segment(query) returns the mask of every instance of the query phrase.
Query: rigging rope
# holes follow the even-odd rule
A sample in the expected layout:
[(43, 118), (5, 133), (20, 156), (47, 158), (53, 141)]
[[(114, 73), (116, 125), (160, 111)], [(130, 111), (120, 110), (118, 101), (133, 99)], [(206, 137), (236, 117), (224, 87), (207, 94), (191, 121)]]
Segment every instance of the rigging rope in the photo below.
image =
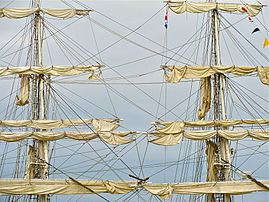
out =
[[(136, 176), (137, 176), (133, 170), (121, 159), (107, 143), (102, 140), (101, 141), (102, 143), (121, 161), (132, 173), (133, 174)], [(54, 90), (55, 89), (51, 87), (51, 90), (55, 92), (64, 103), (72, 110), (74, 114), (76, 114), (77, 117), (79, 117), (79, 119), (83, 120), (81, 116), (74, 110), (73, 109), (63, 98), (62, 100), (62, 97), (58, 95), (58, 93)], [(86, 122), (85, 124), (94, 134), (95, 132)]]

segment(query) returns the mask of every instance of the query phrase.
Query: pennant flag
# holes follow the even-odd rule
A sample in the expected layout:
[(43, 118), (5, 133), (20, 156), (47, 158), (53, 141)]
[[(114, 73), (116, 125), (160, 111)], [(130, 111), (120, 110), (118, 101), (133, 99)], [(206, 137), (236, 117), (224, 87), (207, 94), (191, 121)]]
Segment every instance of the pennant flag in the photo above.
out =
[(255, 28), (252, 32), (252, 34), (258, 31), (260, 31), (260, 29), (259, 28)]
[(252, 18), (250, 17), (248, 17), (249, 22), (253, 22)]
[(166, 21), (164, 25), (167, 30), (168, 27), (168, 23)]
[(269, 42), (267, 38), (265, 38), (264, 42), (263, 47), (267, 47), (265, 46), (269, 45)]
[(168, 19), (168, 8), (166, 11), (165, 17), (165, 21), (169, 20)]
[(167, 30), (168, 26), (168, 9), (167, 7), (164, 19), (165, 20), (165, 24), (164, 25)]
[(246, 8), (242, 7), (242, 9), (244, 12), (248, 12)]
[[(241, 8), (244, 12), (248, 13), (247, 9), (243, 7)], [(249, 22), (253, 22), (252, 18), (250, 17), (248, 17)]]

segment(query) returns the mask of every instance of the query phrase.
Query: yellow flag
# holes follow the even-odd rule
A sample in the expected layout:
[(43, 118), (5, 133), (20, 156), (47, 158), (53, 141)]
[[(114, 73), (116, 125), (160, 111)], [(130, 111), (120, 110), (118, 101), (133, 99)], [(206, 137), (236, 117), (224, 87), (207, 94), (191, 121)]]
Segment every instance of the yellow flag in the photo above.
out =
[(264, 42), (263, 47), (267, 47), (265, 46), (269, 45), (269, 42), (267, 38), (265, 38)]

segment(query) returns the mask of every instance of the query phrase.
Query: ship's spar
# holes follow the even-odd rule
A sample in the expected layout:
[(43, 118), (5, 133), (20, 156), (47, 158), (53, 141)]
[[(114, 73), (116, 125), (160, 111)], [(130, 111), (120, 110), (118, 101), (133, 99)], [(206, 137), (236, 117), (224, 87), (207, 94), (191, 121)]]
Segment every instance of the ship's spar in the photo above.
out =
[[(143, 179), (132, 175), (128, 175), (138, 181), (89, 180), (78, 180), (70, 178), (70, 180), (50, 180), (48, 174), (49, 163), (48, 152), (48, 141), (64, 138), (80, 140), (88, 140), (99, 138), (106, 143), (119, 145), (131, 142), (126, 136), (138, 132), (113, 132), (118, 126), (119, 119), (69, 120), (47, 120), (47, 101), (49, 97), (49, 87), (50, 75), (73, 75), (88, 72), (93, 76), (95, 70), (101, 68), (102, 65), (67, 67), (44, 67), (42, 57), (42, 19), (40, 12), (60, 18), (67, 18), (77, 15), (87, 15), (91, 10), (66, 9), (62, 10), (44, 9), (40, 8), (40, 0), (35, 0), (32, 9), (0, 9), (0, 17), (19, 18), (34, 15), (34, 67), (1, 68), (2, 75), (21, 74), (22, 91), (29, 91), (31, 82), (31, 93), (23, 93), (17, 101), (18, 105), (29, 104), (28, 97), (31, 94), (32, 120), (10, 121), (0, 123), (15, 127), (32, 127), (35, 131), (26, 133), (0, 133), (0, 139), (6, 141), (16, 141), (30, 137), (34, 138), (33, 145), (29, 148), (28, 163), (25, 179), (1, 179), (0, 195), (38, 195), (37, 201), (49, 201), (48, 194), (97, 194), (101, 193), (122, 194), (143, 188), (152, 194), (168, 199), (173, 194), (207, 194), (207, 201), (231, 201), (230, 194), (242, 194), (257, 191), (268, 191), (269, 181), (258, 181), (249, 175), (250, 181), (231, 181), (231, 170), (233, 166), (231, 160), (231, 150), (229, 146), (229, 140), (239, 139), (249, 136), (262, 140), (268, 140), (268, 131), (241, 131), (240, 135), (229, 132), (228, 127), (237, 124), (268, 124), (268, 120), (237, 120), (239, 121), (227, 120), (225, 98), (225, 91), (226, 81), (224, 73), (247, 74), (253, 72), (258, 72), (262, 83), (269, 85), (269, 67), (239, 67), (237, 71), (235, 66), (230, 68), (221, 64), (221, 59), (219, 37), (219, 20), (218, 9), (228, 11), (237, 11), (242, 12), (242, 6), (238, 4), (219, 4), (214, 1), (206, 4), (181, 2), (166, 2), (173, 4), (169, 7), (176, 13), (189, 12), (212, 12), (212, 53), (213, 57), (210, 66), (203, 66), (199, 68), (208, 72), (194, 75), (187, 70), (197, 67), (188, 66), (182, 67), (170, 67), (166, 65), (162, 67), (173, 73), (165, 76), (168, 82), (178, 82), (183, 78), (201, 78), (201, 90), (206, 86), (208, 91), (211, 87), (211, 77), (213, 81), (213, 101), (214, 121), (195, 121), (191, 123), (156, 123), (156, 125), (163, 125), (164, 127), (146, 134), (158, 136), (156, 140), (151, 141), (156, 144), (165, 145), (179, 144), (183, 137), (194, 139), (207, 139), (207, 151), (211, 151), (216, 161), (211, 159), (211, 165), (208, 165), (208, 173), (207, 182), (154, 184), (148, 182), (148, 177)], [(77, 125), (92, 124), (96, 131), (75, 134), (74, 132), (50, 132), (46, 130)], [(205, 131), (199, 133), (184, 131), (187, 125), (214, 126), (214, 133), (205, 138)], [(208, 111), (211, 99), (204, 101), (202, 97), (201, 110), (199, 119), (203, 119)], [(256, 15), (262, 7), (261, 5), (247, 5), (250, 16)]]

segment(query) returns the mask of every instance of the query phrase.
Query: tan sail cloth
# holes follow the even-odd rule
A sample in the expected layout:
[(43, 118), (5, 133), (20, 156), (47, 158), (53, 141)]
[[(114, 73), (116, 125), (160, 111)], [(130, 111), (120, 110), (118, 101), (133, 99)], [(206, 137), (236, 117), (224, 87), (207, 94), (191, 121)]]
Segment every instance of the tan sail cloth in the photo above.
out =
[(256, 124), (260, 125), (261, 124), (269, 124), (269, 119), (244, 119), (240, 120), (212, 120), (192, 121), (185, 121), (165, 122), (153, 122), (154, 125), (161, 125), (165, 126), (163, 128), (159, 128), (158, 131), (164, 133), (178, 133), (182, 131), (184, 127), (194, 127), (213, 126), (218, 126), (227, 127), (244, 124), (249, 124), (251, 125)]
[(100, 119), (97, 119), (92, 121), (93, 126), (96, 130), (99, 137), (106, 142), (110, 144), (116, 145), (120, 145), (129, 143), (133, 141), (132, 139), (127, 138), (123, 137), (125, 136), (132, 133), (132, 134), (136, 132), (121, 132), (123, 133), (111, 132), (120, 126), (117, 124)]
[(258, 69), (259, 77), (262, 83), (268, 85), (269, 85), (269, 67), (258, 67)]
[(152, 143), (160, 145), (166, 145), (166, 146), (179, 144), (181, 141), (183, 137), (194, 140), (206, 140), (211, 138), (215, 136), (220, 136), (226, 139), (231, 140), (239, 140), (248, 137), (260, 140), (268, 141), (269, 139), (269, 131), (267, 130), (216, 130), (208, 131), (202, 130), (200, 131), (185, 131), (178, 133), (161, 133), (157, 131), (155, 132), (151, 132), (148, 134), (153, 134), (158, 137), (157, 138), (153, 140), (151, 140)]
[(207, 141), (206, 143), (206, 147), (207, 163), (207, 181), (218, 181), (217, 173), (218, 171), (215, 165), (217, 151), (217, 147), (216, 143), (215, 143), (211, 141)]
[(100, 65), (94, 65), (92, 66), (37, 66), (27, 67), (29, 66), (23, 67), (0, 67), (0, 76), (5, 76), (15, 74), (49, 74), (57, 76), (70, 76), (89, 72), (90, 74), (89, 78), (95, 78), (97, 75), (94, 74), (94, 71), (104, 66)]
[(161, 136), (155, 139), (150, 141), (150, 142), (158, 145), (169, 146), (175, 145), (181, 143), (182, 139), (183, 139), (183, 135), (181, 134), (160, 134), (152, 132), (152, 133), (149, 134), (153, 134), (157, 136)]
[(16, 19), (21, 18), (27, 17), (35, 13), (36, 12), (41, 12), (50, 15), (54, 17), (61, 18), (70, 18), (75, 16), (76, 15), (88, 15), (88, 12), (93, 10), (89, 10), (85, 9), (86, 10), (78, 9), (54, 9), (36, 8), (0, 8), (0, 17), (4, 17)]
[(28, 155), (27, 165), (27, 169), (26, 169), (24, 178), (27, 179), (33, 179), (35, 177), (35, 173), (34, 170), (37, 165), (32, 162), (38, 162), (36, 157), (37, 155), (37, 148), (32, 147), (34, 146), (29, 146)]
[[(225, 182), (220, 182), (188, 183), (166, 184), (159, 184), (145, 185), (144, 188), (152, 194), (157, 195), (163, 198), (164, 199), (169, 199), (171, 196), (171, 194), (206, 194), (210, 193), (237, 194), (244, 194), (253, 192), (258, 191), (269, 191), (264, 188), (251, 181), (227, 181)], [(260, 181), (267, 186), (269, 185), (269, 181)]]
[(108, 132), (114, 130), (119, 127), (119, 124), (111, 123), (114, 121), (108, 121), (104, 119), (94, 119), (92, 122), (93, 126), (97, 131)]
[(158, 128), (157, 131), (161, 133), (165, 133), (174, 134), (182, 132), (186, 124), (185, 122), (157, 122), (153, 124), (158, 125), (162, 125), (166, 126), (162, 128)]
[(24, 105), (29, 103), (28, 98), (29, 100), (30, 86), (29, 75), (27, 74), (50, 74), (58, 76), (70, 76), (80, 74), (87, 72), (89, 72), (90, 73), (89, 78), (91, 80), (98, 79), (100, 75), (101, 74), (97, 74), (93, 71), (98, 69), (103, 66), (58, 66), (38, 67), (35, 66), (31, 67), (5, 67), (0, 68), (0, 76), (3, 76), (15, 74), (20, 74), (21, 76), (21, 95), (16, 97), (16, 104), (20, 106), (24, 106)]
[(250, 16), (254, 16), (258, 14), (263, 6), (264, 5), (252, 5), (233, 3), (219, 3), (199, 2), (191, 2), (183, 1), (175, 2), (177, 1), (173, 1), (170, 3), (175, 3), (175, 5), (170, 5), (169, 8), (174, 12), (178, 14), (185, 13), (183, 12), (197, 13), (208, 12), (217, 9), (222, 11), (231, 12), (236, 12), (245, 13), (245, 11), (241, 8), (245, 8)]
[(0, 126), (13, 127), (30, 127), (40, 129), (54, 129), (80, 125), (91, 124), (93, 119), (65, 119), (63, 120), (1, 120), (0, 122)]
[(187, 66), (189, 65), (183, 66), (170, 65), (168, 66), (160, 66), (163, 68), (169, 70), (170, 74), (165, 73), (165, 78), (167, 82), (176, 83), (176, 82), (180, 82), (180, 80), (184, 78), (188, 79), (203, 78), (210, 76), (217, 73), (232, 73), (236, 75), (244, 75), (249, 74), (257, 71), (261, 82), (266, 85), (269, 85), (269, 66), (263, 67), (241, 66)]
[(201, 95), (200, 100), (201, 98), (201, 105), (198, 111), (198, 118), (200, 119), (204, 118), (207, 112), (209, 111), (211, 103), (211, 86), (210, 77), (206, 77), (201, 79), (201, 83), (200, 87)]
[(123, 137), (126, 136), (130, 134), (134, 134), (137, 132), (101, 132), (97, 134), (99, 135), (99, 137), (106, 142), (113, 145), (118, 145), (127, 144), (133, 141), (134, 141), (134, 140), (127, 138)]
[(88, 124), (92, 124), (96, 131), (66, 131), (52, 132), (48, 131), (32, 132), (0, 132), (0, 140), (11, 142), (18, 141), (28, 138), (32, 138), (45, 141), (53, 141), (61, 139), (66, 138), (77, 140), (91, 140), (96, 138), (100, 138), (109, 144), (118, 145), (126, 144), (131, 142), (134, 140), (124, 137), (130, 134), (138, 133), (133, 131), (122, 132), (118, 132), (112, 131), (120, 126), (111, 122), (118, 120), (110, 119), (85, 119), (83, 120), (45, 120), (27, 121), (29, 120), (18, 121), (15, 123), (11, 124), (10, 121), (2, 121), (2, 125), (16, 127), (20, 127), (24, 126), (42, 129), (51, 129), (60, 128), (78, 125)]
[[(244, 194), (259, 191), (268, 191), (262, 187), (251, 181), (238, 181), (216, 182), (190, 183), (182, 183), (160, 184), (156, 184), (138, 185), (137, 182), (123, 181), (97, 180), (78, 180), (79, 184), (75, 182), (71, 180), (53, 180), (31, 179), (0, 179), (0, 195), (24, 195), (55, 194), (92, 194), (101, 193), (120, 194), (124, 194), (138, 189), (143, 187), (152, 194), (157, 195), (165, 199), (169, 199), (172, 194), (195, 194), (218, 193), (240, 194)], [(267, 186), (269, 186), (269, 181), (260, 181)], [(80, 184), (85, 186), (89, 189), (83, 188)], [(88, 189), (93, 191), (94, 192), (89, 191)]]
[(0, 135), (0, 140), (4, 141), (13, 142), (22, 140), (28, 138), (32, 138), (44, 141), (53, 141), (61, 139), (66, 138), (77, 140), (91, 140), (96, 138), (101, 137), (107, 142), (111, 144), (114, 144), (119, 145), (128, 143), (132, 141), (132, 140), (122, 137), (132, 134), (137, 133), (135, 132), (112, 132), (108, 135), (111, 139), (111, 140), (107, 137), (103, 137), (101, 132), (101, 136), (99, 132), (93, 132), (83, 131), (79, 132), (77, 131), (57, 132), (42, 131), (38, 132), (1, 132)]
[(136, 185), (136, 182), (120, 181), (98, 180), (78, 180), (78, 182), (84, 185), (94, 192), (91, 192), (77, 183), (71, 180), (42, 180), (36, 179), (16, 180), (18, 179), (10, 180), (0, 179), (0, 195), (11, 195), (22, 194), (24, 195), (33, 194), (87, 194), (101, 193), (122, 194), (127, 193), (135, 189), (136, 187), (131, 185)]
[(22, 75), (21, 78), (21, 89), (20, 96), (16, 96), (16, 104), (20, 106), (23, 106), (29, 103), (30, 86), (29, 75)]

